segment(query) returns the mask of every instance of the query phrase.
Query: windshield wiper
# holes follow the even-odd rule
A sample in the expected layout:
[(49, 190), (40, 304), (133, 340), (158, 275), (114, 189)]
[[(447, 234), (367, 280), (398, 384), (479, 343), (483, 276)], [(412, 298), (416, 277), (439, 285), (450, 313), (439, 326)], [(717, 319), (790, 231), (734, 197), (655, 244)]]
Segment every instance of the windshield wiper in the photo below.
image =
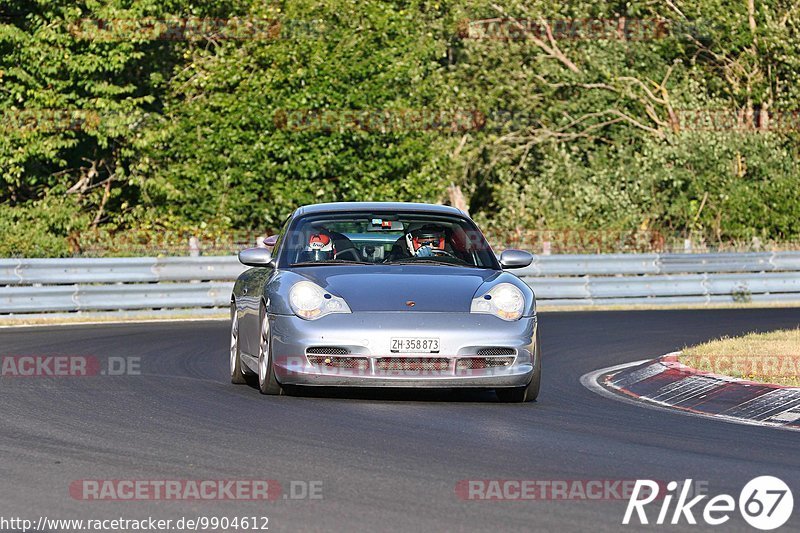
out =
[(289, 267), (302, 266), (309, 266), (332, 265), (374, 265), (374, 263), (363, 261), (359, 261), (336, 259), (330, 259), (332, 260), (314, 261), (308, 261), (293, 263)]
[(465, 262), (459, 263), (451, 262), (432, 259), (401, 259), (399, 260), (391, 261), (385, 264), (399, 264), (403, 265), (424, 264), (431, 264), (448, 266), (452, 266), (472, 268), (478, 268)]

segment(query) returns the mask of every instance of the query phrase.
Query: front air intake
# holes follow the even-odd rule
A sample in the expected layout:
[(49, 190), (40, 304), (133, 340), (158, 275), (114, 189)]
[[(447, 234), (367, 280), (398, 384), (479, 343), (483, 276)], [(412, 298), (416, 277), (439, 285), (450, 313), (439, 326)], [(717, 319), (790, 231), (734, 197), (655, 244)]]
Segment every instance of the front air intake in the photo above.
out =
[(449, 370), (450, 366), (450, 360), (446, 358), (410, 358), (390, 357), (376, 358), (375, 367), (377, 371), (391, 372), (391, 371), (414, 372), (445, 371)]
[(456, 371), (469, 370), (478, 370), (483, 369), (509, 367), (513, 362), (515, 357), (471, 357), (467, 358), (460, 358), (456, 364)]
[(512, 348), (502, 347), (488, 347), (477, 350), (477, 355), (486, 357), (503, 356), (511, 356), (516, 355), (516, 350)]
[(336, 356), (349, 355), (351, 350), (343, 347), (327, 346), (316, 346), (314, 347), (310, 347), (306, 349), (306, 354), (309, 355), (338, 355)]
[(307, 357), (311, 364), (319, 367), (357, 370), (363, 372), (368, 370), (369, 366), (369, 362), (367, 358), (361, 357), (345, 357), (325, 355), (311, 355)]

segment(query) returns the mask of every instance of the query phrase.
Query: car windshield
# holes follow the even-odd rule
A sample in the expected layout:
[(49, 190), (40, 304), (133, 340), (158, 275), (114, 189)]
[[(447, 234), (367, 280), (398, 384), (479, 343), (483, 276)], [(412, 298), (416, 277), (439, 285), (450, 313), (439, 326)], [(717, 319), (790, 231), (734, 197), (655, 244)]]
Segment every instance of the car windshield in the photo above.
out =
[(469, 219), (453, 215), (412, 212), (408, 213), (350, 212), (308, 215), (297, 219), (290, 225), (282, 239), (279, 259), (282, 266), (359, 265), (394, 264), (447, 265), (465, 267), (499, 269), (499, 264), (483, 235)]

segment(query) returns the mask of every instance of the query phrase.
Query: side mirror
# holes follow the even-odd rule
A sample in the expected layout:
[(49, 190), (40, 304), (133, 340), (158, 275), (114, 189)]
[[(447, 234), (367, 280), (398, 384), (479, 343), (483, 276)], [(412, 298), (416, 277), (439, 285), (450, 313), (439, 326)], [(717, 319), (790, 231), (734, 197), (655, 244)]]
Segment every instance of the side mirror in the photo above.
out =
[(501, 266), (505, 269), (514, 269), (527, 267), (533, 262), (533, 255), (526, 251), (514, 249), (510, 249), (502, 252), (500, 256), (500, 260)]
[(238, 257), (239, 261), (246, 266), (257, 267), (275, 267), (271, 252), (265, 248), (249, 248), (239, 252)]

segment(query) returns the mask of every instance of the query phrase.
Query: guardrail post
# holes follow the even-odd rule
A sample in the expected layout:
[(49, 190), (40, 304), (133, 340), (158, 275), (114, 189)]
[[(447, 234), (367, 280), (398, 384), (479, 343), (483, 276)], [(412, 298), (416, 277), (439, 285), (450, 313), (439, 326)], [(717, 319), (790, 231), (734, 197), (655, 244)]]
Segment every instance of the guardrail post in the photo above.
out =
[(192, 257), (199, 257), (200, 253), (200, 249), (198, 237), (192, 236), (189, 240), (189, 255)]

